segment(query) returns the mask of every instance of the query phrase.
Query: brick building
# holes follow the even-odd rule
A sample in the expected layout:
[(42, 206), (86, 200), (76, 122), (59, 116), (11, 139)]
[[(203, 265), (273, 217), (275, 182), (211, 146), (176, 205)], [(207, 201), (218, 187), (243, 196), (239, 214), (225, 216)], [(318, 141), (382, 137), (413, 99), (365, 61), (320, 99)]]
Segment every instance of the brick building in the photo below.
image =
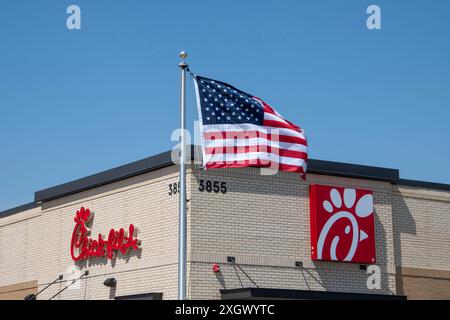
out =
[[(315, 160), (310, 160), (306, 182), (294, 173), (282, 172), (272, 175), (261, 175), (258, 168), (203, 170), (197, 163), (189, 166), (187, 174), (188, 228), (187, 295), (189, 299), (270, 298), (310, 299), (323, 298), (371, 298), (450, 299), (450, 185), (400, 179), (398, 170)], [(0, 213), (0, 299), (23, 299), (27, 294), (40, 292), (36, 299), (177, 299), (178, 167), (171, 162), (170, 151), (149, 158), (35, 193), (35, 202)], [(328, 259), (312, 259), (310, 185), (318, 185), (367, 190), (373, 193), (373, 206), (375, 263), (335, 261)], [(139, 249), (116, 254), (112, 259), (102, 256), (74, 261), (71, 255), (71, 238), (74, 232), (76, 213), (82, 206), (95, 214), (89, 225), (92, 239), (103, 233), (107, 239), (110, 228), (127, 230), (130, 223), (139, 228), (136, 237), (141, 240)], [(116, 286), (105, 286), (105, 279), (115, 279)], [(80, 280), (61, 292), (69, 283), (81, 276)], [(340, 207), (339, 199), (332, 199), (335, 206)], [(212, 271), (216, 263), (221, 271)], [(193, 148), (192, 159), (196, 159)]]

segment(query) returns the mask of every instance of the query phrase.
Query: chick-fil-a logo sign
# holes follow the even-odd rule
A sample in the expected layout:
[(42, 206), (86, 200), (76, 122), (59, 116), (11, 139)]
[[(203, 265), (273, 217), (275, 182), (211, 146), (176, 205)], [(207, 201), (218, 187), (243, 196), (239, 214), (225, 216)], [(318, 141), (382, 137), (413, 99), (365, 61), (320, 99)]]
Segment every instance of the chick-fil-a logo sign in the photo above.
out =
[(313, 260), (339, 261), (372, 264), (376, 262), (374, 221), (373, 191), (359, 189), (336, 187), (320, 185), (310, 185), (311, 256)]
[(91, 258), (92, 257), (106, 257), (109, 259), (113, 259), (118, 251), (125, 255), (131, 250), (139, 250), (141, 241), (136, 238), (137, 230), (133, 224), (130, 224), (127, 231), (122, 228), (118, 230), (110, 229), (107, 239), (100, 233), (95, 239), (90, 237), (91, 229), (94, 213), (87, 208), (81, 207), (76, 213), (74, 220), (75, 224), (72, 235), (70, 249), (72, 258), (75, 262)]

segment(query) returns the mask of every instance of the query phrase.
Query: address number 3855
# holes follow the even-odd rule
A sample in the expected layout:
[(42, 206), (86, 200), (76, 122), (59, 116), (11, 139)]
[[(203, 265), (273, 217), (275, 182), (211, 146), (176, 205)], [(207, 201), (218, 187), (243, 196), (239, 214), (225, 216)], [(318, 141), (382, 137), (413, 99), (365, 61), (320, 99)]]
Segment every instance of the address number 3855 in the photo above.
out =
[[(197, 189), (201, 192), (205, 192), (203, 191), (210, 192), (218, 193), (220, 192), (224, 194), (227, 192), (227, 186), (226, 182), (220, 181), (203, 180), (199, 180), (198, 182), (199, 184), (199, 188)], [(168, 193), (170, 196), (176, 194), (180, 193), (180, 184), (181, 183), (178, 182), (169, 184), (169, 189)]]
[(226, 182), (219, 181), (203, 180), (199, 180), (199, 191), (202, 192), (206, 191), (207, 192), (212, 192), (219, 193), (219, 192), (223, 193), (223, 194), (227, 192), (227, 187)]

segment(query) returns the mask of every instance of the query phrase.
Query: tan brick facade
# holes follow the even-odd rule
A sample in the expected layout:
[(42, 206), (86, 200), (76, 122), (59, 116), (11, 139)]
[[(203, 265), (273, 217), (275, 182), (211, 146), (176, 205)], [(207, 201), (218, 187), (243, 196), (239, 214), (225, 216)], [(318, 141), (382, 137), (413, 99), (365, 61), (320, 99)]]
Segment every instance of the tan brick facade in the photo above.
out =
[[(315, 174), (309, 174), (306, 182), (296, 174), (283, 172), (273, 176), (261, 176), (256, 168), (205, 171), (196, 166), (188, 172), (188, 299), (220, 299), (219, 290), (255, 286), (246, 276), (227, 262), (227, 256), (234, 256), (237, 262), (259, 287), (381, 294), (403, 294), (413, 298), (449, 298), (450, 249), (450, 192), (393, 185), (389, 182)], [(70, 255), (70, 239), (74, 225), (75, 212), (83, 205), (95, 212), (92, 235), (107, 234), (110, 228), (127, 227), (131, 222), (139, 227), (138, 238), (142, 240), (142, 250), (125, 257), (120, 256), (112, 261), (105, 259), (91, 259), (86, 263), (76, 264), (82, 271), (89, 270), (89, 275), (78, 282), (80, 287), (65, 291), (55, 299), (111, 299), (115, 297), (143, 293), (163, 293), (163, 299), (177, 299), (178, 195), (168, 195), (169, 184), (178, 181), (177, 167), (174, 165), (42, 203), (41, 207), (0, 218), (0, 292), (7, 292), (8, 286), (36, 281), (38, 291), (62, 274), (65, 278), (39, 295), (38, 299), (48, 299), (67, 284), (74, 265)], [(381, 289), (367, 289), (368, 274), (356, 264), (323, 262), (313, 262), (310, 257), (309, 200), (308, 185), (314, 183), (370, 189), (374, 192), (377, 263), (381, 270)], [(198, 189), (200, 179), (227, 182), (227, 193), (202, 192)], [(103, 286), (103, 280), (113, 276), (117, 281), (116, 290)], [(221, 274), (212, 273), (212, 263), (221, 264)], [(303, 267), (295, 267), (295, 261), (302, 261)]]
[[(131, 222), (139, 227), (138, 238), (142, 240), (142, 251), (127, 257), (118, 257), (114, 262), (103, 259), (92, 259), (86, 264), (78, 264), (82, 271), (88, 269), (90, 273), (87, 279), (80, 280), (80, 289), (66, 290), (57, 299), (110, 299), (110, 289), (103, 285), (103, 280), (114, 275), (118, 283), (115, 295), (119, 296), (139, 293), (156, 292), (163, 292), (163, 298), (176, 299), (178, 199), (167, 195), (168, 184), (177, 181), (177, 167), (170, 167), (52, 201), (43, 204), (41, 214), (34, 218), (9, 224), (1, 228), (0, 287), (22, 281), (37, 280), (40, 289), (57, 278), (61, 274), (65, 275), (63, 281), (52, 286), (39, 295), (39, 299), (48, 299), (67, 284), (66, 280), (73, 272), (74, 263), (70, 255), (70, 241), (73, 228), (75, 212), (82, 206), (89, 208), (95, 213), (92, 230), (92, 235), (107, 234), (111, 228), (127, 227)], [(17, 251), (10, 251), (4, 243), (17, 243)]]
[(18, 283), (12, 285), (2, 286), (0, 289), (0, 300), (23, 300), (27, 295), (32, 294), (36, 294), (37, 292), (37, 285), (38, 285), (37, 281), (30, 281), (26, 282)]
[(395, 258), (397, 269), (397, 280), (398, 292), (407, 296), (412, 299), (450, 299), (450, 192), (420, 188), (400, 186), (393, 189), (394, 227), (393, 231), (395, 242)]
[[(216, 262), (224, 264), (227, 256), (235, 256), (237, 261), (260, 287), (368, 293), (395, 294), (395, 270), (392, 225), (392, 188), (391, 183), (316, 175), (309, 175), (306, 183), (297, 174), (281, 173), (274, 176), (260, 176), (257, 168), (204, 171), (200, 169), (194, 170), (192, 185), (196, 185), (198, 179), (226, 181), (229, 191), (225, 194), (199, 192), (197, 188), (192, 188), (192, 203), (190, 207), (191, 245), (193, 249), (192, 258), (190, 292), (194, 298), (219, 298), (220, 282), (211, 270), (212, 263)], [(367, 277), (366, 271), (360, 270), (359, 265), (339, 263), (315, 262), (310, 260), (309, 212), (308, 183), (315, 183), (374, 189), (375, 198), (377, 253), (378, 263), (382, 271), (382, 290), (369, 290), (366, 285)], [(241, 287), (238, 276), (231, 266), (226, 266), (223, 270), (225, 286), (229, 288)], [(241, 273), (244, 286), (251, 286), (251, 282)], [(303, 268), (295, 268), (295, 261), (303, 261)]]

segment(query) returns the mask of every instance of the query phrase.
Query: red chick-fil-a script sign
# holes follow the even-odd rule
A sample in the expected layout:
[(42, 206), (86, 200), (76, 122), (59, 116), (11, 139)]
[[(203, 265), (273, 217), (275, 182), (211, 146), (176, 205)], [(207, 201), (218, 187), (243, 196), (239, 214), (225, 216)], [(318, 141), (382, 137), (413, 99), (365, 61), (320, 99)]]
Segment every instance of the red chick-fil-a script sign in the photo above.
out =
[(118, 251), (126, 255), (130, 250), (139, 250), (141, 241), (136, 238), (137, 230), (133, 224), (130, 224), (126, 232), (122, 227), (118, 230), (110, 229), (107, 239), (102, 234), (98, 234), (97, 238), (90, 238), (90, 225), (92, 222), (93, 216), (93, 212), (83, 207), (77, 211), (74, 219), (75, 225), (72, 235), (70, 249), (72, 258), (75, 262), (91, 258), (92, 257), (106, 257), (109, 259), (113, 259)]

